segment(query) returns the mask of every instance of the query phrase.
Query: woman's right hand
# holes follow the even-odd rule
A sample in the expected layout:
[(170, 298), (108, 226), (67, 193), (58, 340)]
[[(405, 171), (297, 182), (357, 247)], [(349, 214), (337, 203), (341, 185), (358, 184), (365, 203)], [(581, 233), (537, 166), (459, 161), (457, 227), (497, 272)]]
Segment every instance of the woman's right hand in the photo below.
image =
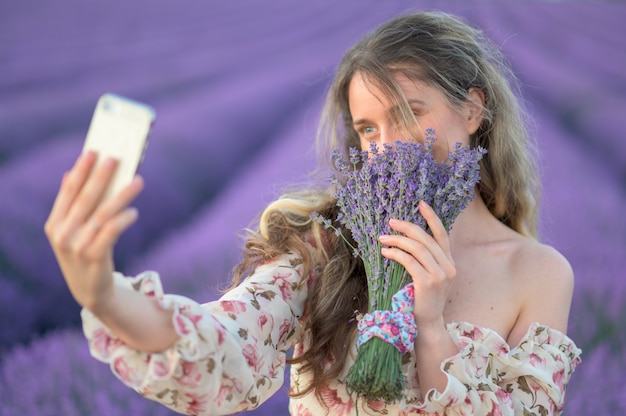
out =
[(128, 206), (143, 189), (143, 180), (138, 176), (117, 194), (105, 200), (101, 199), (115, 172), (116, 160), (108, 158), (96, 168), (96, 153), (86, 152), (79, 157), (71, 170), (64, 175), (61, 186), (49, 216), (45, 224), (45, 231), (70, 291), (77, 302), (96, 314), (106, 309), (107, 301), (111, 299), (114, 290), (113, 279), (113, 247), (119, 236), (135, 222), (138, 216), (137, 210)]

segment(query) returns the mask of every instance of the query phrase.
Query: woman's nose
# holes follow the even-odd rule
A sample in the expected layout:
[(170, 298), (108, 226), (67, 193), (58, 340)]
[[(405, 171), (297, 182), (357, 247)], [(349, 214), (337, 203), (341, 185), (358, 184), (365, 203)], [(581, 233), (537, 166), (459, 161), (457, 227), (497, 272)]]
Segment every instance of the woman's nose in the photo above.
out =
[(402, 139), (402, 136), (397, 126), (390, 126), (382, 129), (380, 137), (380, 144), (383, 145), (388, 144), (386, 145), (391, 145), (397, 141)]

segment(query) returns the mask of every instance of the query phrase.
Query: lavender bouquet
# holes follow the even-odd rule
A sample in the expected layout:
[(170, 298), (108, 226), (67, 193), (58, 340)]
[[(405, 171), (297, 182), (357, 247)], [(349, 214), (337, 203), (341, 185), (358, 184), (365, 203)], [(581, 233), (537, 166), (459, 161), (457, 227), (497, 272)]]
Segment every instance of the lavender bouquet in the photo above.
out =
[[(350, 148), (348, 162), (337, 150), (332, 156), (340, 177), (334, 176), (330, 179), (336, 188), (335, 195), (339, 209), (338, 222), (349, 230), (355, 243), (354, 254), (363, 260), (368, 284), (369, 306), (368, 313), (359, 320), (359, 348), (357, 357), (345, 380), (349, 391), (372, 400), (395, 401), (400, 398), (405, 384), (402, 374), (402, 354), (412, 351), (416, 332), (414, 320), (412, 294), (399, 310), (396, 297), (407, 289), (410, 279), (403, 266), (382, 256), (378, 236), (395, 233), (389, 226), (389, 220), (393, 218), (409, 221), (418, 225), (431, 234), (428, 226), (418, 209), (418, 202), (423, 200), (432, 206), (448, 231), (459, 214), (474, 197), (474, 187), (479, 181), (479, 161), (487, 151), (479, 147), (472, 149), (457, 142), (446, 161), (437, 161), (433, 154), (434, 130), (428, 128), (424, 143), (399, 141), (380, 150), (373, 142), (369, 153)], [(312, 217), (326, 226), (334, 228), (329, 220), (314, 213)], [(341, 229), (334, 229), (338, 234), (343, 235)]]

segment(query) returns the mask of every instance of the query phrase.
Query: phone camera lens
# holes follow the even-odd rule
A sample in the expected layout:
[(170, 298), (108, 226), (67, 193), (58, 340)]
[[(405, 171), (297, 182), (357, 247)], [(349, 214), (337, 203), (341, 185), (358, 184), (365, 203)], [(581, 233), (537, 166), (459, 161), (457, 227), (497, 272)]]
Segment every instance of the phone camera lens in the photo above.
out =
[(103, 103), (103, 108), (105, 111), (114, 113), (118, 111), (117, 110), (115, 103), (110, 100), (105, 100)]

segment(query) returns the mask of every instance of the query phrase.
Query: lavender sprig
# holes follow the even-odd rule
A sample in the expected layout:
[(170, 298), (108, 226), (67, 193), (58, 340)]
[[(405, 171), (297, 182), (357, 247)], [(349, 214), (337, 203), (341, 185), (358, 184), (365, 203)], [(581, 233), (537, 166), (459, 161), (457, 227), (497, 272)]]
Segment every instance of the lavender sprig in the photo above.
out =
[[(389, 220), (393, 218), (413, 222), (431, 234), (431, 230), (418, 209), (418, 203), (423, 200), (432, 206), (448, 232), (455, 219), (474, 197), (474, 188), (479, 181), (479, 161), (486, 152), (483, 148), (471, 148), (457, 143), (445, 161), (438, 161), (433, 154), (433, 144), (436, 140), (434, 129), (427, 129), (425, 142), (398, 141), (391, 145), (384, 144), (381, 150), (373, 142), (368, 152), (350, 148), (348, 161), (337, 149), (333, 154), (333, 160), (339, 175), (331, 177), (339, 209), (338, 222), (349, 230), (355, 243), (354, 254), (363, 260), (368, 282), (369, 312), (377, 310), (391, 310), (391, 299), (409, 280), (403, 267), (399, 263), (387, 259), (381, 255), (380, 235), (396, 233), (389, 227)], [(401, 371), (401, 355), (394, 347), (377, 338), (373, 338), (362, 345), (354, 365), (348, 374), (346, 380), (349, 390), (373, 400), (395, 401), (400, 398), (404, 383)], [(324, 224), (326, 228), (333, 227), (329, 220), (314, 214), (312, 218)], [(335, 229), (340, 235), (342, 230)]]

